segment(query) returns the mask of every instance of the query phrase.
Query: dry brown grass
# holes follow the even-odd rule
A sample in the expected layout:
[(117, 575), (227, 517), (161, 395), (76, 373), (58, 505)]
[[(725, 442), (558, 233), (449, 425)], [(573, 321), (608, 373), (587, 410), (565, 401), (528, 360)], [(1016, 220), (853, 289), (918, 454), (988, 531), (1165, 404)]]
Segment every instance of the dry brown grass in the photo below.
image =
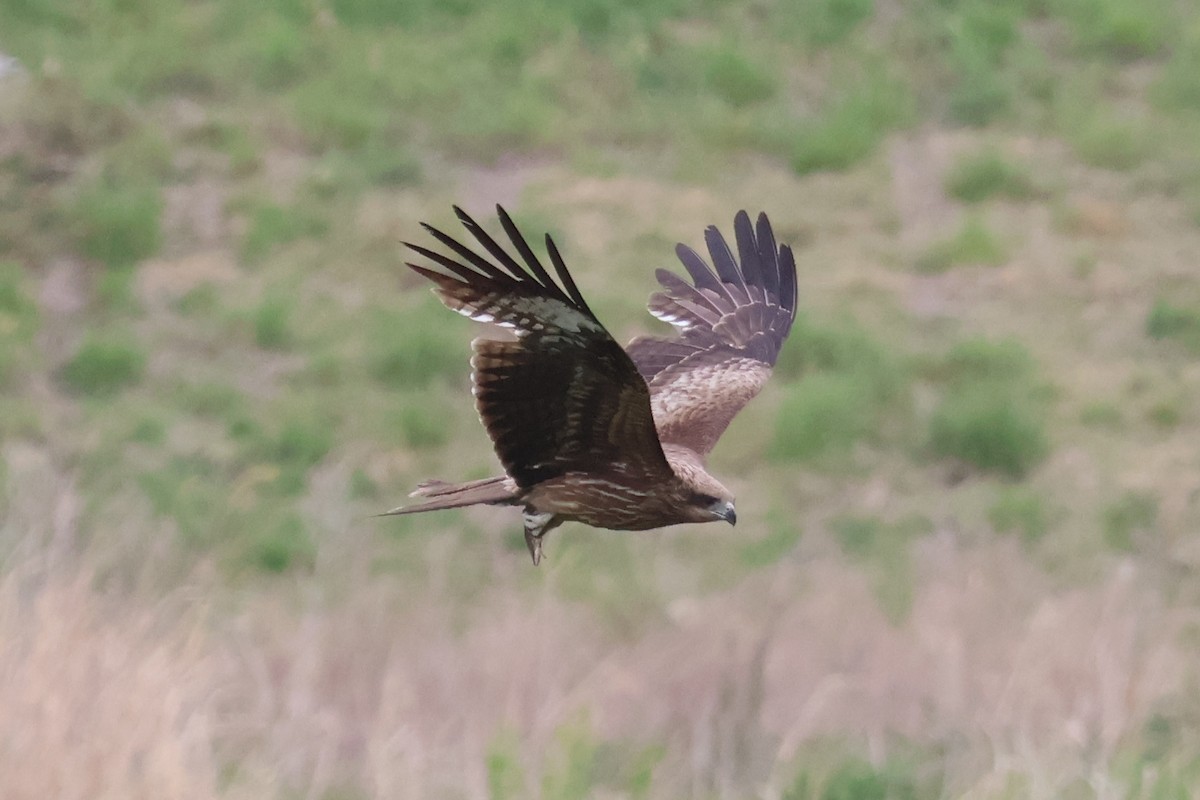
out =
[(106, 598), (93, 590), (87, 569), (45, 570), (32, 561), (9, 569), (0, 582), (0, 707), (4, 708), (0, 732), (0, 766), (5, 796), (17, 800), (41, 798), (147, 798), (218, 798), (216, 750), (220, 721), (215, 713), (214, 652), (199, 622), (164, 605)]
[(617, 635), (584, 606), (564, 603), (547, 591), (500, 587), (462, 619), (438, 604), (417, 604), (393, 580), (363, 576), (358, 589), (339, 600), (281, 585), (276, 592), (257, 592), (229, 614), (212, 614), (192, 601), (212, 591), (198, 582), (159, 600), (97, 592), (87, 569), (32, 558), (8, 566), (0, 586), (0, 767), (8, 798), (103, 798), (325, 797), (335, 790), (370, 798), (488, 797), (487, 755), (500, 736), (515, 732), (529, 797), (540, 797), (540, 777), (561, 758), (560, 731), (583, 723), (599, 742), (666, 746), (653, 781), (652, 797), (778, 797), (809, 742), (836, 736), (881, 759), (896, 736), (941, 750), (947, 796), (994, 796), (1010, 773), (1027, 776), (1044, 798), (1081, 779), (1111, 797), (1108, 768), (1119, 747), (1136, 736), (1153, 713), (1169, 709), (1196, 675), (1180, 637), (1194, 614), (1167, 606), (1134, 563), (1119, 564), (1091, 589), (1057, 589), (1008, 544), (962, 548), (947, 535), (923, 543), (919, 586), (908, 622), (890, 625), (860, 571), (835, 558), (777, 567), (726, 592), (671, 600), (663, 620), (632, 636)]

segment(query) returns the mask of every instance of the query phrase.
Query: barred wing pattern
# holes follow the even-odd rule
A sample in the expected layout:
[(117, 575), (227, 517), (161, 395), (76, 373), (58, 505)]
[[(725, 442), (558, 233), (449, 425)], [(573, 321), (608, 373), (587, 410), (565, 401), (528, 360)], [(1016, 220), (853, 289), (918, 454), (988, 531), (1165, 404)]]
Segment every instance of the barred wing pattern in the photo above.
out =
[(755, 396), (766, 382), (795, 319), (798, 298), (794, 255), (788, 246), (778, 246), (766, 214), (760, 214), (754, 226), (745, 210), (737, 213), (734, 223), (737, 258), (714, 225), (705, 230), (705, 238), (715, 272), (696, 251), (680, 243), (675, 250), (693, 283), (665, 269), (655, 271), (663, 290), (650, 296), (649, 313), (675, 326), (680, 332), (677, 338), (637, 337), (626, 348), (650, 389), (652, 410), (660, 442), (684, 446), (703, 456), (709, 452), (736, 414)]
[(484, 257), (435, 227), (422, 225), (452, 256), (406, 242), (407, 247), (438, 265), (445, 273), (411, 263), (407, 266), (435, 283), (435, 292), (447, 307), (477, 321), (494, 323), (515, 332), (516, 341), (500, 341), (478, 338), (472, 343), (472, 381), (477, 410), (507, 473), (522, 490), (570, 472), (602, 473), (613, 471), (661, 482), (673, 477), (656, 434), (648, 387), (630, 358), (595, 317), (578, 290), (549, 234), (544, 241), (559, 283), (551, 277), (503, 208), (496, 206), (500, 221), (523, 266), (462, 209), (454, 207), (458, 220), (491, 257)]

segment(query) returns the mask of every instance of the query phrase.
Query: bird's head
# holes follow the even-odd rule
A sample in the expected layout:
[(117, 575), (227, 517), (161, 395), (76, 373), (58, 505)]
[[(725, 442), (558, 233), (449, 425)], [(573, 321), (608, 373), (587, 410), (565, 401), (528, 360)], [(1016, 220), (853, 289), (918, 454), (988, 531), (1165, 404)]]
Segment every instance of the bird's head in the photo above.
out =
[(702, 484), (690, 487), (691, 491), (687, 503), (689, 515), (692, 521), (705, 522), (723, 520), (732, 525), (736, 524), (736, 510), (732, 493), (717, 481), (706, 475), (707, 480), (698, 483)]

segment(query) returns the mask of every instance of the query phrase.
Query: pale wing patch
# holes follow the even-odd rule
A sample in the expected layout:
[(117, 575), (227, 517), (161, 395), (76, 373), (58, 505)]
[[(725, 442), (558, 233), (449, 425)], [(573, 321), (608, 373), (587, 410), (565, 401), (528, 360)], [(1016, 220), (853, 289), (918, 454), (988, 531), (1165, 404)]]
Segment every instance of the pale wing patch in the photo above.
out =
[(700, 454), (709, 452), (733, 418), (765, 386), (772, 369), (760, 361), (749, 358), (735, 358), (719, 362), (687, 364), (687, 360), (659, 374), (650, 384), (652, 410), (660, 441), (685, 445)]
[(523, 296), (495, 292), (457, 291), (452, 287), (438, 287), (434, 291), (448, 308), (475, 321), (494, 324), (512, 330), (519, 338), (534, 333), (559, 332), (577, 334), (583, 332), (593, 333), (602, 332), (603, 328), (591, 317), (564, 302), (551, 298)]

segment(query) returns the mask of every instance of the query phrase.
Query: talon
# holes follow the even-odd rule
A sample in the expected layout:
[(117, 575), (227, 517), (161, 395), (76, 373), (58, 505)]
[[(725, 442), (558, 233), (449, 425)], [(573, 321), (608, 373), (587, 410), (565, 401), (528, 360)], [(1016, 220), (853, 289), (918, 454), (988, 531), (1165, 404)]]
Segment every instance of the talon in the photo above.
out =
[(539, 564), (542, 554), (542, 541), (541, 536), (534, 535), (530, 530), (525, 530), (525, 539), (535, 567)]

